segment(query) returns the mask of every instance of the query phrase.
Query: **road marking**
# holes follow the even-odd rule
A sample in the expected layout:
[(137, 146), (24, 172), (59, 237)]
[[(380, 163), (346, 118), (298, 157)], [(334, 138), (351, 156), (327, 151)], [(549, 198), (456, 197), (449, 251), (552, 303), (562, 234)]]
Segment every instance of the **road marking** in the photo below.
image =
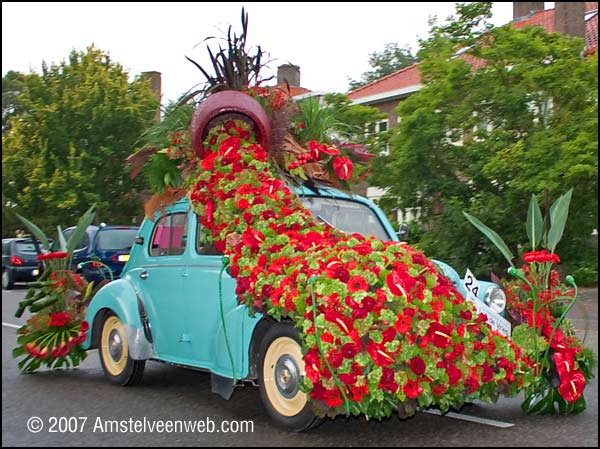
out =
[(505, 428), (513, 427), (514, 423), (510, 423), (484, 418), (452, 412), (448, 412), (442, 415), (441, 410), (432, 409), (427, 410), (420, 410), (426, 413), (448, 417), (477, 423), (496, 427)]
[(2, 321), (2, 326), (4, 326), (15, 329), (19, 329), (21, 326), (9, 323), (3, 322)]

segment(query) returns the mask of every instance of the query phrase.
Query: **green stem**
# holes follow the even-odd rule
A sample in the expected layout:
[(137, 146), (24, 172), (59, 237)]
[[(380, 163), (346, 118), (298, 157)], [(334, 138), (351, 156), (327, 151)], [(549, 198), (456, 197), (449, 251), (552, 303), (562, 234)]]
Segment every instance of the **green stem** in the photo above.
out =
[(225, 338), (228, 353), (231, 364), (233, 376), (233, 383), (235, 384), (237, 380), (235, 367), (233, 355), (231, 348), (230, 343), (227, 332), (224, 314), (224, 310), (222, 290), (222, 277), (228, 263), (228, 259), (227, 256), (223, 256), (222, 261), (222, 265), (219, 276), (219, 295), (220, 309), (221, 321)]
[[(535, 288), (523, 274), (513, 267), (508, 269), (508, 273), (516, 277), (527, 284), (529, 287), (532, 295), (533, 303), (533, 314), (532, 318), (533, 332), (533, 338), (535, 354), (536, 366), (535, 364), (537, 370), (539, 363), (539, 351), (537, 339), (538, 335), (536, 325), (537, 303), (537, 292)], [(537, 375), (537, 376), (541, 376), (541, 370)]]
[(333, 378), (343, 397), (345, 405), (346, 412), (347, 418), (350, 414), (349, 401), (341, 383), (338, 378), (333, 369), (326, 358), (323, 350), (321, 345), (320, 336), (317, 324), (317, 315), (316, 300), (314, 292), (314, 285), (316, 281), (316, 276), (312, 275), (310, 279), (309, 284), (312, 301), (313, 317), (313, 321), (317, 346), (319, 350), (320, 354)]
[(568, 275), (566, 278), (567, 282), (575, 288), (575, 293), (569, 305), (566, 309), (556, 321), (549, 339), (548, 341), (548, 345), (544, 354), (544, 359), (547, 357), (550, 347), (557, 329), (565, 318), (568, 313), (574, 305), (578, 295), (578, 288), (572, 276)]

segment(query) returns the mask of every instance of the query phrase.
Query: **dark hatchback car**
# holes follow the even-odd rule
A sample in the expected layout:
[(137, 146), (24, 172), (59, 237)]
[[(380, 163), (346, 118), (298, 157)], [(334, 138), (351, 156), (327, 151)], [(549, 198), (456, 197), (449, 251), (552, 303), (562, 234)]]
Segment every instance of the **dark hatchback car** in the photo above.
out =
[[(80, 273), (89, 281), (99, 282), (119, 278), (124, 266), (128, 260), (130, 251), (138, 232), (139, 228), (135, 226), (100, 225), (102, 226), (89, 226), (82, 240), (74, 251), (71, 268)], [(75, 230), (74, 226), (63, 231), (64, 235), (67, 240)], [(58, 251), (57, 242), (50, 250)]]
[(12, 289), (16, 282), (28, 282), (35, 281), (38, 277), (40, 273), (40, 267), (37, 258), (37, 253), (34, 242), (29, 238), (10, 238), (2, 240), (2, 288), (6, 290)]

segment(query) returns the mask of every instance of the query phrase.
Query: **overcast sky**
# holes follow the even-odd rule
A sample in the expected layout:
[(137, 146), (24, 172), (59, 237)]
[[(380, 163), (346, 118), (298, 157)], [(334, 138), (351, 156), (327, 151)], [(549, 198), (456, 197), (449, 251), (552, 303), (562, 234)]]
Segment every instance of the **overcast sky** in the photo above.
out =
[[(204, 38), (211, 36), (223, 37), (230, 24), (239, 34), (241, 6), (245, 6), (249, 16), (249, 44), (262, 46), (272, 60), (263, 76), (275, 73), (278, 65), (290, 63), (300, 66), (302, 86), (315, 91), (347, 92), (349, 78), (358, 80), (363, 72), (370, 70), (368, 59), (370, 53), (383, 50), (386, 43), (396, 43), (417, 53), (419, 37), (426, 38), (429, 30), (428, 18), (435, 15), (441, 20), (454, 13), (454, 3), (384, 3), (368, 2), (318, 3), (202, 2), (184, 3), (62, 3), (2, 2), (2, 71), (40, 72), (41, 62), (58, 63), (67, 58), (72, 49), (83, 50), (92, 43), (129, 71), (131, 77), (144, 71), (162, 72), (163, 103), (175, 99), (204, 80), (200, 71), (184, 58), (188, 56), (204, 66), (209, 66)], [(512, 3), (493, 3), (494, 23), (501, 26), (512, 19)]]

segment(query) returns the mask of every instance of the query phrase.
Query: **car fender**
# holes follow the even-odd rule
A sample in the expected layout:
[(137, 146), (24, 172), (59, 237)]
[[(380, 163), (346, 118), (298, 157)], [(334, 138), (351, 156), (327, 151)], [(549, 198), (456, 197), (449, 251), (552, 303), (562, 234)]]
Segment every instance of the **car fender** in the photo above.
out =
[(93, 349), (97, 347), (100, 336), (102, 319), (107, 312), (112, 312), (121, 320), (126, 330), (129, 346), (130, 357), (137, 360), (148, 359), (154, 356), (153, 346), (146, 336), (138, 305), (138, 295), (132, 285), (124, 279), (119, 279), (107, 284), (98, 291), (91, 301), (86, 311), (85, 320), (90, 324), (91, 328), (83, 345), (83, 349)]
[[(244, 305), (239, 305), (224, 316), (225, 328), (221, 322), (213, 341), (214, 366), (211, 368), (211, 372), (223, 377), (240, 379), (247, 378), (250, 372), (249, 360), (252, 341), (252, 336), (255, 328), (262, 318), (262, 314), (255, 314), (252, 318), (248, 314), (248, 308)], [(235, 368), (235, 374), (232, 367), (229, 350), (231, 350)]]

